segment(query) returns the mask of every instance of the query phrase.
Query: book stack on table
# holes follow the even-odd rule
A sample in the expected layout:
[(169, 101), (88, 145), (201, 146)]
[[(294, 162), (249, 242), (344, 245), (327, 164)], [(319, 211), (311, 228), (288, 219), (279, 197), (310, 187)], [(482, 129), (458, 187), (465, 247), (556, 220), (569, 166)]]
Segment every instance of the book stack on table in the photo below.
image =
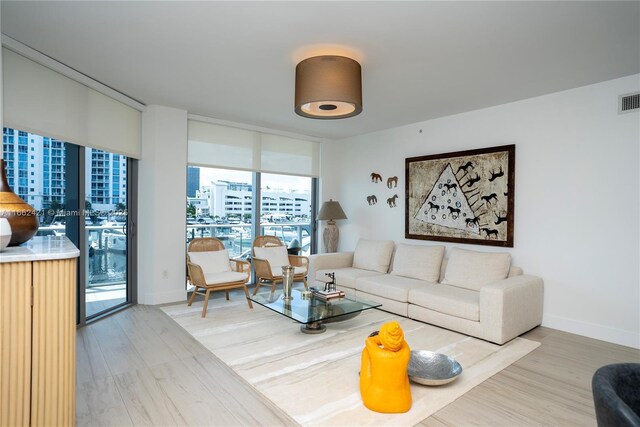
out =
[(317, 290), (313, 290), (313, 296), (319, 299), (324, 300), (329, 300), (344, 297), (345, 293), (341, 290), (331, 291)]

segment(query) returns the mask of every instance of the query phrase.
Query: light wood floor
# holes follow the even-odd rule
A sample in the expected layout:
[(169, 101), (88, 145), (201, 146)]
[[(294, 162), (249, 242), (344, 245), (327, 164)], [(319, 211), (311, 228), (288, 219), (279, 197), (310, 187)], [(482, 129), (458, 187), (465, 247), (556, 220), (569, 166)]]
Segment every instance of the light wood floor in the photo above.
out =
[[(138, 305), (78, 330), (77, 361), (77, 424), (91, 426), (162, 425), (296, 425), (294, 421), (255, 390), (156, 307)], [(466, 425), (517, 426), (532, 425), (587, 426), (596, 424), (591, 391), (591, 377), (597, 368), (606, 364), (620, 362), (640, 362), (640, 351), (546, 328), (538, 327), (523, 337), (543, 343), (540, 347), (422, 422), (423, 426)], [(219, 292), (214, 298), (223, 298), (224, 294)]]
[(91, 324), (77, 331), (77, 426), (178, 425), (219, 426), (258, 425), (297, 425), (294, 421), (250, 386), (159, 309), (155, 307), (138, 305)]

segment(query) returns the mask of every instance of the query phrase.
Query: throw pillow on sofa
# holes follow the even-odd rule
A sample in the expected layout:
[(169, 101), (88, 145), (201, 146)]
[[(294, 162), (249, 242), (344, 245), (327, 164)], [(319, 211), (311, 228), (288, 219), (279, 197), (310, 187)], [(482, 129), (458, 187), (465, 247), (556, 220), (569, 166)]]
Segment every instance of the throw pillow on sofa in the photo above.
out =
[(434, 283), (438, 283), (440, 276), (440, 271), (445, 249), (445, 246), (412, 245), (402, 244), (398, 244), (395, 252), (391, 274), (394, 275), (423, 280)]
[(453, 248), (448, 259), (445, 275), (444, 279), (442, 283), (477, 291), (484, 285), (493, 282), (507, 278), (511, 263), (511, 257), (509, 253), (490, 253), (465, 250), (457, 248)]
[(356, 248), (354, 252), (353, 265), (354, 268), (376, 271), (381, 273), (385, 273), (388, 271), (394, 247), (394, 241), (384, 241), (360, 239), (357, 244)]

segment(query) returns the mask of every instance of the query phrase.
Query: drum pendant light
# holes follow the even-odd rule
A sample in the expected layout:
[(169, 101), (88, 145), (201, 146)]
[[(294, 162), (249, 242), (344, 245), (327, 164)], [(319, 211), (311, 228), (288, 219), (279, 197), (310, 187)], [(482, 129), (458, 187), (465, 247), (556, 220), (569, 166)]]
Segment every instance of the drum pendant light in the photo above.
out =
[(295, 112), (300, 116), (317, 119), (338, 119), (356, 116), (362, 112), (361, 66), (356, 60), (341, 56), (326, 55), (313, 57), (301, 61), (296, 68), (295, 97)]

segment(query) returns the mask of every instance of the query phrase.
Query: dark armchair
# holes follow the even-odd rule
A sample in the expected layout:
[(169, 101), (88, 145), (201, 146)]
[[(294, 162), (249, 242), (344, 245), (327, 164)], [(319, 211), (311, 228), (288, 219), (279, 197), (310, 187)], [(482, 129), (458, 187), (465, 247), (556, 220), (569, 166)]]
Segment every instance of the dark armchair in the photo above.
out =
[(596, 371), (592, 380), (592, 388), (598, 427), (640, 427), (640, 363), (623, 363), (603, 366)]

